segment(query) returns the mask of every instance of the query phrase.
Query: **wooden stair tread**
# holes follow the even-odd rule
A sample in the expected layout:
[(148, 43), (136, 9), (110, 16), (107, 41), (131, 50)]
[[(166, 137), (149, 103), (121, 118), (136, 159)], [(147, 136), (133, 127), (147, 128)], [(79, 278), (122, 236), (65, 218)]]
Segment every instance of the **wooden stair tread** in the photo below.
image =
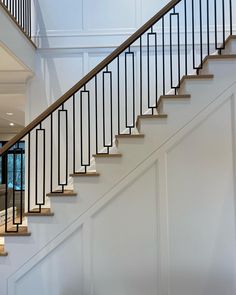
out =
[(160, 106), (163, 101), (163, 100), (167, 99), (165, 100), (174, 100), (189, 99), (191, 98), (191, 95), (187, 94), (182, 94), (182, 95), (180, 94), (176, 95), (172, 94), (174, 95), (164, 95), (160, 96), (160, 97), (157, 104), (157, 108), (158, 110)]
[(85, 173), (83, 172), (76, 172), (72, 174), (69, 175), (72, 177), (93, 177), (100, 176), (100, 173), (99, 173), (95, 171), (89, 171)]
[(184, 75), (181, 80), (180, 83), (180, 84), (184, 82), (186, 80), (198, 80), (213, 79), (214, 77), (214, 75), (210, 74), (205, 74), (201, 75)]
[(227, 59), (236, 58), (236, 54), (224, 54), (226, 55), (222, 54), (218, 54), (220, 55), (211, 55), (207, 56), (206, 60), (207, 59)]
[(9, 228), (8, 227), (8, 231), (11, 231), (9, 232), (5, 232), (5, 227), (4, 225), (0, 231), (0, 237), (15, 236), (30, 236), (31, 234), (32, 233), (28, 232), (28, 227), (26, 226), (19, 226), (18, 232), (16, 232), (16, 226)]
[(43, 216), (41, 217), (48, 216), (54, 216), (54, 213), (50, 211), (52, 210), (49, 208), (42, 208), (40, 212), (39, 213), (39, 209), (37, 208), (33, 208), (35, 209), (29, 210), (32, 212), (27, 212), (23, 215), (27, 217), (28, 216)]
[(146, 135), (142, 134), (136, 133), (138, 134), (121, 134), (114, 136), (117, 138), (115, 139), (124, 138), (144, 138), (144, 136)]
[(77, 196), (77, 193), (71, 190), (66, 190), (62, 193), (61, 191), (56, 191), (58, 190), (55, 191), (46, 195), (49, 197), (66, 197)]
[(5, 246), (4, 245), (0, 245), (0, 257), (5, 257), (9, 254), (6, 252), (5, 251)]
[(94, 154), (93, 157), (98, 158), (117, 158), (122, 157), (122, 154), (118, 153), (109, 154), (103, 153), (105, 154), (100, 153), (102, 154)]
[(180, 94), (174, 95), (176, 94), (171, 94), (169, 95), (161, 95), (159, 100), (162, 99), (187, 99), (191, 98), (191, 95), (189, 94)]
[(236, 58), (236, 54), (224, 54), (226, 55), (220, 54), (216, 54), (214, 55), (215, 54), (207, 56), (203, 59), (202, 64), (199, 65), (199, 68), (210, 60), (216, 60), (229, 59)]
[(147, 115), (140, 115), (138, 116), (138, 120), (141, 119), (147, 119), (151, 118), (156, 119), (163, 119), (168, 117), (168, 115), (166, 114), (158, 114), (154, 115), (150, 114), (145, 114)]

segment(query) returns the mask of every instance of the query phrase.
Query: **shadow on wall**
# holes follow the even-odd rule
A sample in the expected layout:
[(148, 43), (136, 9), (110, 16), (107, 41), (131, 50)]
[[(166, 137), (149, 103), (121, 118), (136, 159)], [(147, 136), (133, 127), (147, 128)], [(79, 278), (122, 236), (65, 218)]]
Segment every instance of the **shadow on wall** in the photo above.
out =
[[(30, 104), (34, 106), (30, 110), (30, 116), (29, 120), (31, 120), (38, 115), (62, 95), (62, 89), (61, 89), (55, 64), (52, 58), (44, 56), (42, 52), (37, 53), (36, 60), (36, 76), (32, 79), (30, 87), (30, 97), (33, 99)], [(41, 35), (45, 36), (41, 45), (44, 48), (49, 48), (50, 45), (46, 36), (46, 29), (44, 21), (42, 12), (38, 1), (34, 1), (34, 5), (36, 13), (36, 25), (35, 32), (40, 32)]]

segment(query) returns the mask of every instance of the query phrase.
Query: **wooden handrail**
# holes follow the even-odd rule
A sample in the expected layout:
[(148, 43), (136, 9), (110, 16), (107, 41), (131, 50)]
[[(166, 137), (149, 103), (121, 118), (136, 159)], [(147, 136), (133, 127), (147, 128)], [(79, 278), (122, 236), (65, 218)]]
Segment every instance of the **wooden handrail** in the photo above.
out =
[(131, 45), (151, 27), (167, 13), (176, 5), (183, 0), (172, 0), (163, 8), (132, 35), (116, 49), (107, 57), (92, 70), (83, 78), (68, 91), (50, 106), (41, 114), (28, 125), (20, 132), (3, 146), (0, 150), (0, 156), (3, 154), (36, 127), (51, 114), (70, 98), (77, 92), (86, 84), (96, 75), (108, 65), (118, 56)]

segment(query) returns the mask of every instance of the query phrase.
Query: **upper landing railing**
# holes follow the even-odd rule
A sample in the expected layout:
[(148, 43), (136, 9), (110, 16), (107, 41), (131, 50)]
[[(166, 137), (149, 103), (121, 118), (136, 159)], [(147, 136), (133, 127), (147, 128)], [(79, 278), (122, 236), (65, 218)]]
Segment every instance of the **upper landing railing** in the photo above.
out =
[[(172, 0), (152, 18), (91, 71), (80, 81), (0, 149), (0, 155), (3, 162), (8, 163), (10, 154), (13, 154), (13, 168), (9, 174), (8, 165), (5, 165), (5, 210), (6, 214), (5, 231), (17, 232), (21, 224), (24, 211), (34, 213), (41, 212), (42, 207), (46, 204), (46, 193), (52, 193), (56, 190), (62, 193), (68, 184), (69, 175), (79, 173), (86, 173), (91, 165), (91, 155), (101, 153), (110, 154), (114, 143), (114, 135), (125, 132), (130, 135), (135, 128), (137, 115), (156, 113), (159, 97), (170, 92), (177, 94), (182, 77), (202, 69), (204, 58), (216, 51), (220, 54), (225, 48), (227, 38), (234, 33), (232, 21), (235, 17), (232, 5), (232, 0)], [(11, 226), (6, 222), (9, 220), (8, 203), (15, 208), (18, 200), (18, 216), (13, 209)], [(9, 177), (13, 191), (13, 201), (9, 202)], [(21, 145), (22, 139), (25, 143), (25, 152)], [(25, 190), (25, 206), (22, 204)], [(17, 175), (21, 178), (17, 181)], [(24, 176), (24, 166), (26, 171)]]
[(0, 0), (0, 4), (1, 6), (25, 35), (31, 43), (35, 46), (34, 42), (32, 40), (32, 0)]

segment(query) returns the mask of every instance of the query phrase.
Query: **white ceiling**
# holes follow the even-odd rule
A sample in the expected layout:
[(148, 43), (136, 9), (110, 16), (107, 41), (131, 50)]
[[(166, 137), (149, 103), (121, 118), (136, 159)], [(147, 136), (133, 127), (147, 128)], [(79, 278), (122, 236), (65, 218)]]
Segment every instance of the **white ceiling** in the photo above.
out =
[(10, 52), (2, 46), (0, 46), (0, 71), (24, 71), (25, 69), (25, 68)]

